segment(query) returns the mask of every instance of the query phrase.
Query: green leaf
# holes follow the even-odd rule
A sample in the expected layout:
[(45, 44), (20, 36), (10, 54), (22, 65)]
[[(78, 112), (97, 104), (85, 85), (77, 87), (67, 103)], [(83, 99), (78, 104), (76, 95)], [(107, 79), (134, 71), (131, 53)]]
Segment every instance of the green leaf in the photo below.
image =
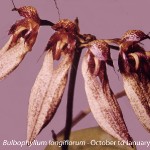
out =
[[(130, 146), (123, 144), (124, 145), (118, 144), (118, 140), (117, 140), (107, 133), (103, 131), (100, 127), (93, 127), (95, 128), (90, 128), (77, 131), (72, 132), (70, 137), (70, 141), (69, 150), (136, 150), (136, 148), (131, 148)], [(58, 141), (51, 141), (48, 146), (47, 146), (45, 150), (61, 150), (61, 144), (59, 147), (58, 142), (60, 142), (59, 145), (62, 142), (64, 142), (63, 137), (64, 136), (60, 136), (59, 138), (58, 136)], [(73, 142), (77, 142), (76, 144), (72, 145)], [(96, 141), (98, 145), (94, 145), (94, 144)], [(103, 145), (104, 144), (106, 145)]]

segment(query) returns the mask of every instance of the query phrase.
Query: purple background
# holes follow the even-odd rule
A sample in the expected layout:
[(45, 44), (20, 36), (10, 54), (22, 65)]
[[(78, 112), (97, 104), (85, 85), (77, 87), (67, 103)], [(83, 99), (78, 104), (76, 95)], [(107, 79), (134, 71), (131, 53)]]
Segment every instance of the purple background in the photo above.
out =
[[(42, 53), (49, 39), (53, 32), (50, 27), (41, 27), (36, 43), (33, 48), (32, 52), (28, 53), (24, 60), (17, 69), (4, 80), (0, 82), (0, 145), (0, 149), (11, 150), (20, 150), (18, 149), (26, 150), (30, 149), (35, 150), (42, 150), (46, 146), (34, 146), (30, 148), (25, 146), (22, 148), (18, 146), (2, 146), (3, 140), (17, 140), (19, 141), (26, 140), (27, 109), (29, 96), (31, 88), (40, 69), (42, 64), (43, 56), (37, 64), (38, 58)], [(147, 34), (150, 30), (149, 12), (150, 0), (145, 0), (143, 1), (131, 0), (122, 1), (116, 0), (57, 0), (61, 14), (61, 18), (67, 18), (72, 20), (79, 16), (81, 33), (90, 33), (96, 35), (98, 39), (121, 37), (123, 33), (129, 29), (138, 29), (142, 30)], [(125, 97), (119, 100), (124, 116), (129, 131), (134, 140), (138, 140), (142, 141), (146, 140), (150, 140), (150, 135), (140, 124), (135, 116), (127, 98)], [(21, 17), (15, 12), (11, 12), (12, 4), (10, 0), (2, 0), (0, 7), (0, 48), (4, 45), (8, 39), (7, 33), (12, 24)], [(20, 0), (14, 0), (17, 7), (27, 5), (31, 5), (37, 8), (41, 18), (50, 20), (54, 22), (58, 21), (58, 15), (53, 0)], [(57, 134), (64, 126), (65, 123), (66, 93), (65, 91), (62, 102), (54, 118), (50, 123), (37, 138), (38, 141), (51, 139), (51, 131), (53, 128)], [(78, 114), (78, 112), (88, 107), (87, 99), (85, 95), (83, 78), (81, 74), (81, 68), (79, 65), (75, 95), (74, 111), (74, 115)], [(112, 68), (109, 68), (109, 75), (112, 88), (115, 93), (123, 90), (121, 77), (118, 78)], [(74, 130), (98, 125), (91, 114), (90, 114), (72, 129)], [(117, 69), (117, 58), (118, 52), (112, 50), (112, 56)], [(147, 146), (137, 146), (137, 150), (148, 150)], [(149, 41), (143, 46), (148, 50)]]

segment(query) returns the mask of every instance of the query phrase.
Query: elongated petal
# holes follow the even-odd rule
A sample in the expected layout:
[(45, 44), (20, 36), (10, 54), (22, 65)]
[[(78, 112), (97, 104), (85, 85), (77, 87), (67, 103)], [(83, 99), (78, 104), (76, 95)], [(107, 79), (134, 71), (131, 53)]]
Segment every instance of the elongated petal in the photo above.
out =
[(8, 50), (10, 51), (5, 52), (5, 54), (0, 57), (0, 79), (3, 79), (5, 77), (15, 69), (23, 59), (25, 55), (28, 51), (28, 49), (23, 38), (21, 38), (19, 43), (12, 48)]
[[(28, 119), (28, 133), (27, 137), (28, 141), (33, 141), (35, 138), (39, 133), (51, 120), (57, 109), (61, 99), (67, 82), (68, 72), (69, 69), (72, 63), (72, 59), (69, 55), (65, 55), (64, 59), (60, 62), (59, 66), (52, 71), (52, 61), (50, 65), (48, 62), (48, 58), (45, 58), (43, 66), (33, 87), (32, 90), (29, 102)], [(48, 52), (49, 57), (53, 57), (52, 53)]]
[(28, 116), (28, 124), (27, 135), (27, 139), (31, 139), (30, 138), (33, 133), (34, 127), (37, 121), (38, 116), (40, 112), (40, 111), (43, 101), (40, 100), (43, 99), (44, 99), (48, 88), (50, 84), (52, 78), (53, 68), (53, 62), (52, 51), (46, 53), (42, 67), (38, 75), (32, 88), (29, 101)]
[(129, 76), (125, 75), (122, 75), (124, 84), (124, 88), (128, 97), (130, 101), (130, 103), (133, 109), (139, 120), (146, 129), (150, 132), (150, 92), (146, 88), (150, 89), (150, 85), (148, 85), (144, 86), (143, 81), (142, 83), (137, 75), (138, 74), (133, 74)]
[[(121, 73), (123, 78), (124, 88), (129, 99), (132, 107), (139, 120), (146, 129), (150, 132), (150, 65), (146, 54), (148, 53), (142, 53), (144, 52), (140, 50), (142, 49), (139, 45), (135, 45), (129, 46), (133, 43), (123, 43), (120, 47), (119, 62), (118, 60), (120, 71)], [(130, 52), (134, 52), (135, 53), (130, 53)]]
[(106, 62), (104, 61), (103, 60), (99, 62), (100, 69), (99, 70), (99, 74), (95, 75), (90, 68), (95, 67), (94, 62), (95, 61), (92, 55), (88, 52), (87, 53), (83, 59), (82, 68), (82, 72), (85, 83), (85, 89), (89, 104), (92, 112), (96, 120), (100, 126), (102, 128), (111, 135), (119, 140), (125, 140), (132, 141), (132, 139), (128, 133), (128, 131), (125, 124), (121, 110), (117, 101), (111, 89), (110, 90), (109, 82), (107, 77), (106, 68)]

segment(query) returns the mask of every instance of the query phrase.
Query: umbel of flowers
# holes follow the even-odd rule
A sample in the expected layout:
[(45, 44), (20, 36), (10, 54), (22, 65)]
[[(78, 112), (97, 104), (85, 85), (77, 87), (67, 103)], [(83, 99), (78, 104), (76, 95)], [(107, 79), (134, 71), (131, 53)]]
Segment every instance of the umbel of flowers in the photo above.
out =
[[(50, 25), (55, 32), (50, 38), (46, 47), (44, 62), (32, 88), (29, 101), (28, 115), (27, 138), (28, 141), (32, 142), (36, 137), (51, 120), (53, 117), (61, 101), (68, 78), (68, 73), (72, 63), (75, 52), (86, 48), (87, 50), (82, 61), (82, 72), (85, 83), (85, 89), (90, 108), (94, 117), (101, 128), (119, 140), (132, 141), (125, 123), (122, 112), (112, 90), (111, 90), (107, 73), (107, 65), (114, 67), (110, 52), (110, 48), (117, 48), (119, 51), (118, 63), (119, 69), (123, 79), (124, 88), (136, 115), (143, 126), (150, 133), (150, 52), (143, 49), (139, 44), (139, 42), (149, 38), (149, 36), (139, 30), (128, 30), (121, 38), (115, 39), (98, 40), (95, 36), (88, 34), (81, 34), (79, 29), (78, 20), (72, 21), (65, 19), (60, 20), (58, 23), (54, 24), (48, 21), (40, 19), (36, 9), (30, 6), (26, 6), (19, 8), (14, 8), (13, 10), (18, 11), (19, 14), (25, 18), (16, 22), (9, 31), (10, 37), (8, 41), (0, 51), (0, 79), (4, 79), (8, 75), (17, 68), (27, 53), (30, 52), (36, 40), (40, 26), (46, 25)], [(58, 66), (54, 66), (54, 60), (59, 62)]]

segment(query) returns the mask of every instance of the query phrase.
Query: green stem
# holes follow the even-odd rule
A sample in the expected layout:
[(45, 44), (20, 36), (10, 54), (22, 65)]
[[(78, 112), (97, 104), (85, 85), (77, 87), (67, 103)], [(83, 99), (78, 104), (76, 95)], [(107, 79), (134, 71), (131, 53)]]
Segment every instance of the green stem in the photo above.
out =
[[(67, 104), (66, 119), (65, 129), (64, 140), (69, 140), (70, 135), (71, 131), (73, 114), (73, 108), (74, 94), (75, 84), (77, 72), (77, 70), (80, 58), (82, 50), (83, 49), (78, 49), (80, 50), (76, 50), (75, 52), (73, 61), (71, 69), (69, 82), (68, 93)], [(63, 145), (62, 149), (64, 150), (68, 150), (68, 145)]]

